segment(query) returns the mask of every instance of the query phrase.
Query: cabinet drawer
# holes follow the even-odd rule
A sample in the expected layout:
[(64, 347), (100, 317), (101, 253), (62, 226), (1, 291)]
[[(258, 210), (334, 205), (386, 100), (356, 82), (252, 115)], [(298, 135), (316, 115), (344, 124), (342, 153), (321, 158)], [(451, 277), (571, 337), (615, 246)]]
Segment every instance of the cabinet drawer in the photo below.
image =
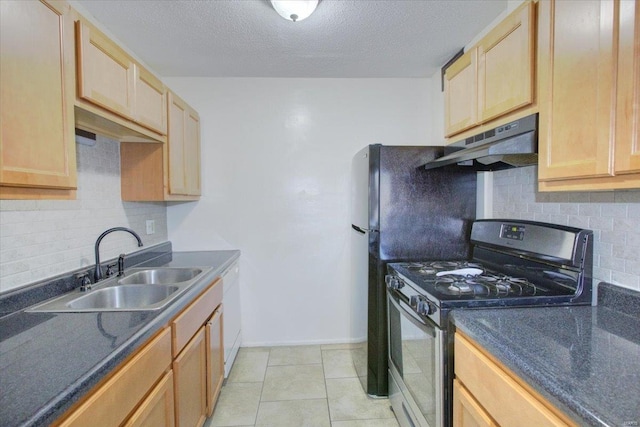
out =
[(101, 425), (110, 426), (120, 425), (154, 385), (171, 364), (171, 337), (168, 328), (155, 338), (130, 360), (125, 363), (115, 374), (95, 391), (89, 395), (88, 399), (60, 423), (55, 425), (66, 426), (83, 426), (94, 425), (98, 420)]
[(207, 320), (218, 305), (222, 302), (223, 291), (222, 280), (216, 279), (208, 289), (191, 304), (182, 311), (171, 323), (173, 338), (173, 357), (175, 358), (198, 330)]
[(570, 425), (558, 416), (560, 412), (554, 409), (532, 390), (527, 390), (500, 366), (488, 358), (479, 348), (466, 338), (456, 332), (455, 339), (455, 373), (456, 377), (498, 424), (505, 427), (510, 426), (533, 426), (537, 427), (548, 426), (565, 426)]

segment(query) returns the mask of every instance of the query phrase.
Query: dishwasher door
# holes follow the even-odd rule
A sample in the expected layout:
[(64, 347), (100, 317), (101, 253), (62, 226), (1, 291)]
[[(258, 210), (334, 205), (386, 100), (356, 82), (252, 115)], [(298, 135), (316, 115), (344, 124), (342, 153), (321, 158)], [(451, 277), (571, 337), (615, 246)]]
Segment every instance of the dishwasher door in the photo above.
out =
[(224, 378), (228, 377), (241, 343), (241, 314), (240, 295), (239, 272), (239, 262), (237, 261), (222, 274), (224, 292), (223, 296), (224, 314), (223, 330), (224, 332)]

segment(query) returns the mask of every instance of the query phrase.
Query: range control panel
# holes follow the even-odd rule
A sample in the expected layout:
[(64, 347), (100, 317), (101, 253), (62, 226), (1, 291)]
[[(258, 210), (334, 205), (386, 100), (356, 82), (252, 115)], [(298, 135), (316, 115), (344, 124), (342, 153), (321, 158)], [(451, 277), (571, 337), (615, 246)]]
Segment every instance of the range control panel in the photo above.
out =
[(525, 229), (525, 225), (520, 225), (502, 224), (500, 233), (500, 237), (505, 239), (516, 240), (520, 240), (520, 241), (524, 240)]

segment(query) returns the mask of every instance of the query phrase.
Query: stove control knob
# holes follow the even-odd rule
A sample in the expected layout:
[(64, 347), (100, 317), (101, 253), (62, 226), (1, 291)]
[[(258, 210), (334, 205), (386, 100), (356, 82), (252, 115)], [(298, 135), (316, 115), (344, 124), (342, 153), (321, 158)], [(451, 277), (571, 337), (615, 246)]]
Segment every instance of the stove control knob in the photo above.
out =
[(412, 308), (416, 309), (423, 299), (423, 297), (419, 295), (412, 295), (409, 300), (409, 304)]
[(391, 289), (397, 290), (402, 288), (403, 286), (404, 288), (404, 283), (401, 279), (396, 276), (390, 275), (386, 275), (385, 277), (385, 281), (388, 287)]
[(422, 300), (418, 302), (416, 309), (417, 313), (424, 316), (430, 315), (436, 312), (437, 308), (435, 304), (430, 301), (426, 299), (420, 299)]

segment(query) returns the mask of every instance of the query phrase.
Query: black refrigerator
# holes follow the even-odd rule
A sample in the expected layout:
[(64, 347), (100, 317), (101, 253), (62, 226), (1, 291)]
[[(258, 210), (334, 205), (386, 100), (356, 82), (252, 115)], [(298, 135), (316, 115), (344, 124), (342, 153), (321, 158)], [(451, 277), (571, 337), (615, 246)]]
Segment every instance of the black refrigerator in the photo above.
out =
[(464, 259), (470, 256), (469, 238), (471, 223), (476, 217), (476, 172), (455, 165), (426, 171), (422, 165), (442, 155), (443, 147), (397, 146), (369, 145), (357, 153), (352, 161), (351, 196), (351, 284), (351, 337), (358, 342), (351, 348), (355, 370), (367, 394), (373, 397), (388, 396), (388, 361), (386, 289), (385, 278), (387, 262), (412, 261)]

